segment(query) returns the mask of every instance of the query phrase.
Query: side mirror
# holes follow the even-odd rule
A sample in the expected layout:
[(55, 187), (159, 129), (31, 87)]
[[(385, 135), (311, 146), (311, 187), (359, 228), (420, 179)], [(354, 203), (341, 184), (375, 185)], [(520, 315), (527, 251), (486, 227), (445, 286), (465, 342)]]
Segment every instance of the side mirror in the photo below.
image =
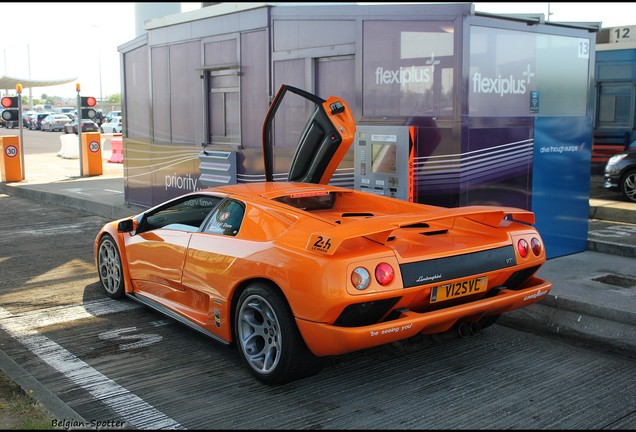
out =
[(117, 228), (118, 232), (132, 232), (134, 229), (133, 219), (128, 219), (118, 223)]

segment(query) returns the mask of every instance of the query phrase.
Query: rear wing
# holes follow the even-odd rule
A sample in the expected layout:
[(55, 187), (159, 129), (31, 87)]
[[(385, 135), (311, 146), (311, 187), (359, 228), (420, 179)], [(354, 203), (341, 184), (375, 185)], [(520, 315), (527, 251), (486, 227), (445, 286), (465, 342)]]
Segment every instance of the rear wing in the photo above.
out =
[(333, 255), (344, 241), (359, 237), (364, 237), (382, 244), (386, 243), (395, 229), (406, 228), (429, 222), (447, 220), (449, 226), (453, 226), (455, 219), (459, 217), (465, 218), (497, 228), (503, 220), (512, 220), (530, 225), (535, 224), (535, 217), (533, 212), (516, 208), (481, 206), (469, 206), (465, 207), (453, 208), (406, 214), (398, 216), (392, 215), (374, 217), (358, 221), (354, 224), (341, 225), (319, 232), (312, 233), (306, 246), (306, 250), (328, 255)]

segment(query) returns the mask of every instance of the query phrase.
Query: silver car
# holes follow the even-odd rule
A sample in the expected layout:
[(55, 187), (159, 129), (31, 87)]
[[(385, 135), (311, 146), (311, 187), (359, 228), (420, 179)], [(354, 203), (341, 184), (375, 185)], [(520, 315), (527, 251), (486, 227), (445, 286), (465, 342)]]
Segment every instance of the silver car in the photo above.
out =
[(64, 126), (72, 121), (71, 118), (64, 114), (50, 114), (42, 120), (40, 127), (41, 131), (64, 131)]

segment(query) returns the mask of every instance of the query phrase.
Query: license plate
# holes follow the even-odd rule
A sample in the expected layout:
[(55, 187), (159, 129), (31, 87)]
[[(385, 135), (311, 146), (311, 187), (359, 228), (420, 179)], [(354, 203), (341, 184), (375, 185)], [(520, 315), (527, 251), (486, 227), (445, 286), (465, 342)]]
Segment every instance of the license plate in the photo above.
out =
[(461, 281), (432, 288), (431, 295), (431, 303), (443, 301), (486, 291), (488, 283), (488, 278), (484, 276), (473, 279)]

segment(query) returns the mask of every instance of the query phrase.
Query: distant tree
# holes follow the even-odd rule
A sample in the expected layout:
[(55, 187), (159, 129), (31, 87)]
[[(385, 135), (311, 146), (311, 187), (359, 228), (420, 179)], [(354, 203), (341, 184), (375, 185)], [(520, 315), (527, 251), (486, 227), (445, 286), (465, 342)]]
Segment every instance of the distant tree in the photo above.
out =
[(47, 95), (45, 101), (45, 103), (50, 105), (55, 106), (57, 101), (60, 99), (59, 97), (55, 96), (51, 96)]
[(107, 98), (107, 100), (109, 103), (118, 104), (121, 102), (121, 97), (120, 93), (116, 93), (116, 94), (109, 95)]

